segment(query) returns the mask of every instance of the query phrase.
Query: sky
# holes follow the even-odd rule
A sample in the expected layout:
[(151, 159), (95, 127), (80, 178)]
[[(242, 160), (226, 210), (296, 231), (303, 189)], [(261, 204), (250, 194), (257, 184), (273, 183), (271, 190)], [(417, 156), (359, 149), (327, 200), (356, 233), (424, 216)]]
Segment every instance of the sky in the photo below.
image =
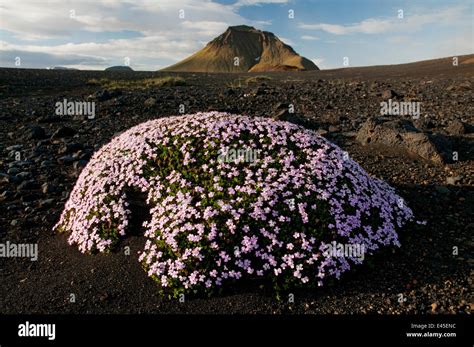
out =
[(394, 64), (474, 53), (474, 0), (228, 0), (0, 0), (0, 67), (45, 68), (59, 66), (89, 70), (99, 70), (116, 65), (129, 65), (135, 70), (157, 70), (180, 61), (203, 47), (211, 40), (226, 30), (228, 26), (245, 24), (274, 33), (301, 55), (313, 61), (323, 70), (344, 67)]

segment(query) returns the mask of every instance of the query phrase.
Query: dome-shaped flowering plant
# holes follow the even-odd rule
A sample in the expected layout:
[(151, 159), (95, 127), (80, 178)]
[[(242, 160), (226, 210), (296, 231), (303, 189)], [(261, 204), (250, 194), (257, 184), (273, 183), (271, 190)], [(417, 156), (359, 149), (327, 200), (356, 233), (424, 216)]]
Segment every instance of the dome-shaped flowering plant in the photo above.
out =
[(239, 279), (260, 277), (273, 280), (279, 288), (320, 285), (329, 277), (336, 278), (382, 246), (399, 245), (396, 230), (413, 218), (412, 212), (390, 186), (380, 180), (371, 177), (339, 148), (314, 132), (291, 123), (215, 112), (151, 120), (134, 127), (114, 138), (97, 152), (82, 172), (70, 196), (56, 228), (70, 234), (69, 243), (77, 245), (82, 252), (106, 251), (129, 232), (130, 194), (140, 192), (146, 194), (151, 217), (143, 223), (147, 242), (138, 259), (144, 268), (163, 290), (178, 293), (211, 290)]

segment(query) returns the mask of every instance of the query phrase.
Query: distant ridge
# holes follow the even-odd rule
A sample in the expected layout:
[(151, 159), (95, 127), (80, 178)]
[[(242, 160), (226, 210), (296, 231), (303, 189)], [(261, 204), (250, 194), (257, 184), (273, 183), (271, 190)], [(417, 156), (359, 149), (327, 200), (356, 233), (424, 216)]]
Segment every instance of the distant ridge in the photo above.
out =
[(76, 71), (80, 69), (66, 67), (60, 66), (56, 66), (49, 69), (56, 70), (71, 70)]
[(105, 71), (134, 71), (131, 67), (127, 66), (113, 66), (105, 69)]

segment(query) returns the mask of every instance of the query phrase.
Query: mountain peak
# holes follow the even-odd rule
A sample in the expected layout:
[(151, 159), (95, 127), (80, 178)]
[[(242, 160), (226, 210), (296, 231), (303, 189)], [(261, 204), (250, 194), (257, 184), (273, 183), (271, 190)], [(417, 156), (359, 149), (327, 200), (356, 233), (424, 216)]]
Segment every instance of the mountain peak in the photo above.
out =
[(245, 25), (238, 25), (236, 26), (229, 26), (227, 30), (228, 31), (245, 31), (249, 32), (254, 31), (258, 31), (258, 30), (251, 26)]
[(318, 67), (311, 61), (299, 55), (289, 46), (280, 40), (277, 36), (270, 32), (259, 30), (251, 26), (243, 25), (229, 26), (226, 31), (211, 41), (202, 49), (191, 56), (176, 64), (164, 69), (166, 71), (209, 72), (238, 72), (291, 71), (318, 70)]

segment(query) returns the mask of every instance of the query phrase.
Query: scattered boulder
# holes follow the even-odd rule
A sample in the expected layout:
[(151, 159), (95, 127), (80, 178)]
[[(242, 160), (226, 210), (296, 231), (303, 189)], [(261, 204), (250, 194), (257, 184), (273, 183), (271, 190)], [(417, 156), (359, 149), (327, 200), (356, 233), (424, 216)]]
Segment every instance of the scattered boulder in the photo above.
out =
[(69, 165), (73, 163), (73, 162), (77, 160), (75, 157), (68, 155), (60, 157), (60, 158), (57, 160), (59, 164), (65, 165)]
[(114, 89), (110, 90), (105, 89), (95, 92), (92, 96), (92, 98), (96, 99), (98, 101), (106, 101), (119, 96), (123, 93), (122, 92), (120, 89)]
[(273, 119), (282, 121), (286, 121), (294, 124), (303, 126), (309, 129), (314, 129), (314, 125), (306, 119), (301, 115), (296, 113), (292, 113), (290, 112), (286, 109), (282, 109), (275, 112), (273, 116)]
[(467, 91), (472, 89), (472, 87), (471, 82), (467, 81), (465, 81), (458, 84), (458, 90), (460, 90)]
[(433, 135), (424, 133), (420, 131), (408, 120), (388, 120), (384, 118), (369, 118), (362, 126), (357, 134), (356, 140), (364, 145), (371, 144), (375, 144), (393, 148), (397, 148), (401, 150), (416, 154), (425, 159), (438, 163), (445, 163), (449, 161), (450, 144), (445, 138), (440, 135)]
[(339, 126), (343, 121), (347, 119), (344, 115), (327, 113), (321, 116), (321, 120), (325, 123), (332, 125)]
[(465, 81), (457, 84), (453, 84), (447, 87), (446, 90), (451, 91), (468, 91), (472, 89), (471, 83), (469, 81)]
[(386, 100), (398, 97), (399, 96), (400, 96), (397, 92), (391, 89), (387, 89), (382, 92), (382, 95), (381, 95), (384, 100)]
[(434, 124), (431, 120), (423, 117), (418, 118), (413, 120), (413, 125), (418, 129), (422, 131), (428, 130), (434, 128), (435, 125)]
[(64, 154), (73, 153), (83, 149), (83, 145), (79, 143), (65, 143), (59, 148), (58, 153), (59, 154)]
[(278, 103), (275, 108), (273, 114), (272, 118), (276, 120), (290, 122), (294, 124), (300, 125), (311, 129), (314, 128), (314, 125), (301, 115), (294, 112), (290, 112), (290, 103)]

